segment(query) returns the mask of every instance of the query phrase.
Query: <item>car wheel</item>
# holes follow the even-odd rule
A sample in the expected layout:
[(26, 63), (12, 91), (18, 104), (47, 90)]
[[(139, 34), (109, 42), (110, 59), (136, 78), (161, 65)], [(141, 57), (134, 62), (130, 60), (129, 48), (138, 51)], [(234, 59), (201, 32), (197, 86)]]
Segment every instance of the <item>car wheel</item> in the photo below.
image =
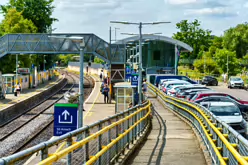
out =
[(217, 83), (216, 81), (215, 86), (218, 86), (218, 82)]

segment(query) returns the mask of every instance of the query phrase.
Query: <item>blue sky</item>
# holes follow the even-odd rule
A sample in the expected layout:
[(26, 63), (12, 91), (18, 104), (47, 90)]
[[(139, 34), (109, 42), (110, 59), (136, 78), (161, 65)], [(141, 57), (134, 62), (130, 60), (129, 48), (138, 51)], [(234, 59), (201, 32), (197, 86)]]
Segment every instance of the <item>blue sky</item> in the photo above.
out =
[[(53, 16), (59, 19), (59, 22), (54, 23), (53, 28), (57, 28), (54, 32), (81, 33), (94, 33), (109, 42), (109, 26), (121, 28), (117, 32), (117, 39), (128, 37), (120, 34), (121, 32), (128, 33), (138, 33), (138, 27), (134, 25), (109, 24), (111, 20), (138, 22), (171, 21), (171, 24), (165, 24), (149, 26), (145, 26), (143, 29), (143, 33), (155, 33), (160, 32), (164, 35), (170, 37), (177, 31), (176, 27), (176, 23), (184, 19), (192, 20), (196, 19), (200, 20), (203, 28), (212, 30), (214, 35), (219, 35), (223, 34), (223, 31), (240, 23), (246, 22), (248, 17), (248, 4), (247, 0), (54, 0), (55, 9), (53, 15)], [(0, 4), (5, 4), (10, 0), (1, 0)], [(0, 15), (0, 21), (4, 18)]]

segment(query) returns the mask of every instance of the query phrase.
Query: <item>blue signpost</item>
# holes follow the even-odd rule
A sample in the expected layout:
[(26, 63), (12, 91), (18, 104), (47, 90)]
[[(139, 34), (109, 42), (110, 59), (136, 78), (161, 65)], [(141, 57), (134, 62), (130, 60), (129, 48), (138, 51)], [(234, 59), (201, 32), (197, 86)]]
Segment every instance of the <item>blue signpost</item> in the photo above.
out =
[(137, 74), (132, 74), (131, 77), (131, 85), (138, 86), (139, 75)]
[(54, 109), (54, 136), (60, 136), (67, 133), (77, 129), (78, 121), (78, 104), (55, 104)]

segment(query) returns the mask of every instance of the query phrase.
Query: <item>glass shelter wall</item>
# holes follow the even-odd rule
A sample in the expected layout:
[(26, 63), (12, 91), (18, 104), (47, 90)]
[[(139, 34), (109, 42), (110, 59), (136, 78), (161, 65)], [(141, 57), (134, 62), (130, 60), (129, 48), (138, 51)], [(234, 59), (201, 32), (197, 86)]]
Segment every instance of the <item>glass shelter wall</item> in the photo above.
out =
[(175, 45), (171, 44), (161, 41), (150, 41), (143, 45), (142, 55), (143, 59), (143, 66), (144, 68), (155, 67), (174, 67), (175, 65)]

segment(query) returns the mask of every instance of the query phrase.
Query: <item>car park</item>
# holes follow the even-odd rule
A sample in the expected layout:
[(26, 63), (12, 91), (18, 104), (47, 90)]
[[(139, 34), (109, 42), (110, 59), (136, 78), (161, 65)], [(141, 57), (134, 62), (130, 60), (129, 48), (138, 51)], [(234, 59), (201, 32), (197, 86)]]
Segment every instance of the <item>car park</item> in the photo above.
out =
[(198, 92), (190, 101), (194, 102), (202, 98), (210, 96), (227, 96), (238, 102), (242, 104), (248, 104), (248, 101), (241, 100), (232, 96), (228, 94), (214, 91), (201, 91), (203, 92)]
[(202, 102), (201, 105), (208, 109), (211, 112), (221, 120), (228, 124), (234, 129), (238, 132), (246, 136), (247, 136), (247, 124), (242, 115), (240, 110), (234, 103), (228, 102)]
[(184, 93), (186, 90), (195, 89), (210, 89), (203, 85), (194, 85), (192, 86), (186, 87), (182, 87), (177, 90), (176, 93), (176, 97), (181, 98), (186, 98), (184, 97)]
[(161, 91), (163, 88), (165, 83), (169, 81), (174, 81), (179, 79), (161, 79), (158, 87)]
[(171, 89), (173, 85), (189, 85), (190, 83), (186, 81), (180, 80), (177, 80), (173, 81), (169, 81), (165, 83), (163, 89), (162, 88), (163, 92), (167, 93), (167, 90)]
[(188, 82), (192, 84), (196, 84), (198, 83), (185, 76), (171, 75), (157, 75), (155, 79), (155, 84), (158, 88), (159, 83), (161, 79), (174, 79), (183, 80)]
[(235, 104), (237, 106), (238, 106), (241, 112), (248, 112), (248, 106), (247, 104), (243, 104), (233, 99), (228, 96), (207, 96), (209, 97), (205, 97), (197, 100), (194, 102), (200, 104), (202, 102), (231, 102)]
[(243, 90), (244, 86), (244, 80), (243, 82), (242, 78), (238, 77), (230, 77), (228, 81), (228, 88), (233, 88), (237, 87), (238, 88), (242, 88)]
[(196, 93), (200, 92), (204, 92), (213, 91), (213, 90), (209, 88), (205, 88), (203, 89), (196, 89), (186, 90), (184, 94), (184, 98), (189, 101), (193, 98)]
[(181, 88), (194, 86), (196, 84), (190, 84), (186, 85), (178, 85), (174, 86), (170, 89), (168, 90), (167, 95), (174, 96), (176, 96), (176, 92)]
[(203, 78), (201, 84), (205, 85), (209, 85), (218, 86), (218, 81), (215, 77), (211, 76), (206, 76), (204, 77)]

